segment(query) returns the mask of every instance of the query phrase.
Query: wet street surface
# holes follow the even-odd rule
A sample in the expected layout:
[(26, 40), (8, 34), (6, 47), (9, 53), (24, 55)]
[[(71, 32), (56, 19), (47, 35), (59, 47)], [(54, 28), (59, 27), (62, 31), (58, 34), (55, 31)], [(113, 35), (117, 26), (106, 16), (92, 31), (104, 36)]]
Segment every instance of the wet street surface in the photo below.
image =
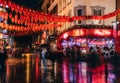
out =
[(49, 61), (51, 60), (47, 60), (47, 70), (44, 70), (44, 68), (41, 59), (37, 58), (39, 57), (33, 58), (28, 57), (24, 58), (20, 58), (20, 59), (15, 58), (11, 58), (7, 59), (5, 67), (5, 70), (1, 70), (0, 79), (0, 83), (120, 83), (120, 78), (119, 80), (120, 74), (120, 68), (119, 66), (115, 66), (112, 64), (108, 62), (106, 63), (104, 63), (95, 67), (91, 67), (87, 62), (83, 62), (71, 63), (66, 59), (65, 59), (60, 63), (56, 61), (54, 62)]

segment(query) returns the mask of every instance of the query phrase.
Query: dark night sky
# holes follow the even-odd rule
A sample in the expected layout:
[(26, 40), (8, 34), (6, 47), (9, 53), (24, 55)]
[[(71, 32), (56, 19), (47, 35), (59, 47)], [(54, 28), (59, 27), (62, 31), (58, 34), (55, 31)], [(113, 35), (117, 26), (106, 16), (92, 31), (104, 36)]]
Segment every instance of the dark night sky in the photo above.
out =
[(41, 8), (41, 3), (42, 5), (43, 0), (11, 0), (14, 2), (22, 6), (26, 6), (25, 7), (37, 10)]

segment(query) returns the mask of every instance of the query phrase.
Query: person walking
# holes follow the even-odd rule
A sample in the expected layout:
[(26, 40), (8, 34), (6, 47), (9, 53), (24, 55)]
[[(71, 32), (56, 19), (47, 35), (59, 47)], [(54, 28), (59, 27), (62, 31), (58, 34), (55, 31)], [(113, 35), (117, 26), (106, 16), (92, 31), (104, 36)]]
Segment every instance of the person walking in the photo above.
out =
[(42, 62), (45, 70), (47, 70), (47, 65), (46, 61), (47, 49), (42, 47), (41, 56), (42, 54)]

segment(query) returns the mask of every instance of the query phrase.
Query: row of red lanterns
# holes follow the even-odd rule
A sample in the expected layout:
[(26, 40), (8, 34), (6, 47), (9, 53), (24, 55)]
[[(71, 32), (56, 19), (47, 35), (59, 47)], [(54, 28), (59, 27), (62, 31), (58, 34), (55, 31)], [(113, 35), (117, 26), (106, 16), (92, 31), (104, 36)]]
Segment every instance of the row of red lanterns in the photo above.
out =
[[(37, 21), (33, 22), (29, 22), (31, 21), (29, 20), (30, 21), (22, 19), (18, 19), (18, 17), (16, 14), (15, 17), (12, 17), (10, 13), (9, 15), (7, 12), (0, 12), (0, 14), (4, 20), (7, 20), (9, 16), (11, 19), (12, 23), (20, 24), (24, 24), (29, 27), (37, 27), (42, 26), (38, 24)], [(73, 19), (74, 21), (75, 19), (78, 20), (91, 19), (91, 18), (99, 20), (97, 19), (104, 19), (100, 16), (91, 16), (93, 17), (89, 16), (81, 16), (77, 17), (79, 16), (74, 16)], [(115, 14), (119, 14), (120, 12), (120, 10), (115, 11), (117, 12), (111, 13), (110, 12), (111, 17), (117, 15)], [(110, 15), (105, 15), (104, 18), (108, 18), (109, 16)], [(45, 23), (43, 27), (46, 25), (47, 26)], [(35, 18), (34, 20), (36, 20)], [(54, 25), (53, 24), (53, 26), (54, 26)]]
[[(43, 21), (52, 22), (70, 22), (76, 20), (80, 20), (91, 19), (100, 20), (109, 18), (114, 16), (120, 13), (120, 9), (117, 10), (109, 14), (108, 14), (101, 16), (74, 16), (70, 18), (69, 16), (60, 16), (56, 15), (48, 14), (41, 12), (40, 12), (30, 9), (23, 7), (11, 2), (10, 0), (8, 1), (9, 0), (5, 1), (4, 1), (0, 3), (5, 4), (2, 6), (7, 7), (5, 5), (9, 5), (8, 6), (11, 10), (16, 12), (17, 15), (19, 12), (20, 16), (20, 20), (24, 20), (28, 21), (32, 20), (30, 21), (37, 22), (35, 21), (39, 22), (37, 21), (42, 22), (40, 21), (45, 22)], [(14, 17), (12, 16), (11, 15), (10, 13), (10, 16), (11, 17)]]
[[(24, 32), (28, 31), (37, 32), (41, 30), (45, 30), (50, 29), (55, 27), (59, 27), (62, 25), (58, 24), (54, 24), (54, 23), (59, 22), (73, 22), (75, 20), (85, 20), (89, 19), (98, 20), (102, 20), (107, 19), (114, 16), (118, 15), (120, 13), (120, 9), (117, 10), (109, 14), (108, 14), (101, 16), (74, 16), (70, 18), (69, 16), (61, 16), (49, 14), (44, 13), (36, 11), (23, 7), (11, 2), (10, 0), (9, 1), (7, 0), (0, 0), (0, 4), (1, 3), (3, 7), (6, 7), (7, 4), (9, 8), (16, 13), (15, 16), (12, 15), (12, 11), (11, 13), (9, 12), (0, 12), (0, 17), (1, 15), (5, 22), (8, 18), (9, 17), (11, 19), (12, 23), (21, 24), (25, 24), (26, 26), (25, 28), (25, 26), (9, 25), (4, 23), (0, 23), (0, 26), (3, 27), (3, 28), (11, 31)], [(42, 22), (53, 22), (53, 24), (38, 24), (39, 21), (39, 23)], [(20, 17), (18, 17), (18, 12), (20, 15)]]
[(9, 25), (4, 23), (0, 23), (0, 27), (3, 29), (5, 29), (11, 31), (24, 32), (38, 32), (42, 30), (46, 30), (51, 29), (55, 27), (60, 27), (62, 25), (58, 24), (42, 24), (38, 26), (34, 27), (26, 27), (13, 25)]

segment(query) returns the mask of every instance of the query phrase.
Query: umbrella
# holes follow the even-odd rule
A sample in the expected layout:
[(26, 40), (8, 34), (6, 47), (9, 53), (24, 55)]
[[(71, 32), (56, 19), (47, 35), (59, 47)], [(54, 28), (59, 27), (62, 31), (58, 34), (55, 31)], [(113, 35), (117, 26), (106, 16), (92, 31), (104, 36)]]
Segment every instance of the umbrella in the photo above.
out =
[(50, 45), (48, 44), (42, 44), (41, 43), (40, 48), (46, 48), (49, 52), (50, 50)]
[(41, 44), (40, 47), (44, 48), (48, 48), (51, 47), (47, 44)]

